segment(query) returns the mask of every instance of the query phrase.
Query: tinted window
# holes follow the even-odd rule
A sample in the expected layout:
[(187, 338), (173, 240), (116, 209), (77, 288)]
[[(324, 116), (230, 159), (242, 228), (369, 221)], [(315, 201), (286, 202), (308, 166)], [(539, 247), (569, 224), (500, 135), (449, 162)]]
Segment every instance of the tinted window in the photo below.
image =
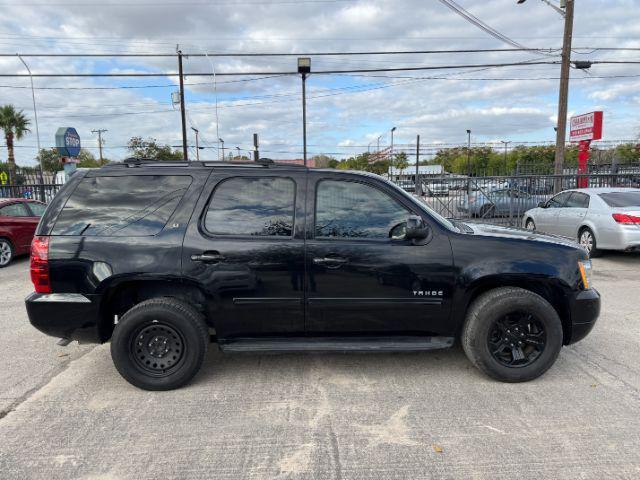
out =
[(41, 217), (44, 213), (46, 206), (42, 204), (33, 202), (28, 203), (30, 209), (34, 216)]
[(640, 207), (640, 191), (636, 192), (623, 192), (603, 193), (598, 195), (605, 201), (605, 203), (611, 207)]
[(411, 213), (388, 195), (374, 188), (360, 183), (343, 181), (323, 181), (318, 184), (316, 197), (316, 218), (315, 233), (316, 237), (368, 238), (383, 239), (388, 239), (392, 228), (405, 221)]
[(558, 208), (563, 207), (572, 192), (563, 192), (553, 197), (549, 200), (549, 207), (552, 208)]
[(159, 176), (146, 175), (142, 176), (84, 178), (73, 192), (59, 216), (53, 229), (52, 235), (119, 236), (150, 236), (160, 232), (176, 208), (191, 182), (191, 176)]
[(30, 216), (30, 214), (22, 203), (17, 203), (15, 204), (7, 205), (1, 208), (0, 209), (0, 215), (4, 216), (15, 217), (23, 217)]
[(293, 231), (295, 196), (295, 184), (291, 179), (283, 178), (234, 178), (222, 182), (215, 190), (205, 218), (205, 228), (211, 233), (221, 235), (280, 236), (291, 236)]
[(577, 192), (573, 192), (567, 201), (565, 207), (572, 208), (588, 208), (589, 204), (589, 196), (585, 194)]

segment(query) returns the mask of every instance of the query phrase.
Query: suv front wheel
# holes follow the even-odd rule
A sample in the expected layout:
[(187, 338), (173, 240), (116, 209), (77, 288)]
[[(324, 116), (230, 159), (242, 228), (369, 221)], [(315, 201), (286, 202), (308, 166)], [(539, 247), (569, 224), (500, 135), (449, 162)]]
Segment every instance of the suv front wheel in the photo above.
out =
[(111, 355), (116, 368), (121, 375), (133, 385), (146, 390), (169, 390), (181, 387), (194, 377), (202, 365), (209, 341), (208, 328), (201, 314), (187, 303), (171, 298), (156, 298), (139, 303), (124, 314), (115, 328), (111, 342)]
[(462, 346), (468, 358), (475, 366), (488, 375), (498, 380), (508, 382), (522, 382), (537, 378), (549, 369), (556, 360), (563, 343), (563, 332), (560, 318), (552, 305), (535, 293), (524, 289), (512, 287), (504, 287), (491, 290), (479, 296), (469, 308), (462, 333)]

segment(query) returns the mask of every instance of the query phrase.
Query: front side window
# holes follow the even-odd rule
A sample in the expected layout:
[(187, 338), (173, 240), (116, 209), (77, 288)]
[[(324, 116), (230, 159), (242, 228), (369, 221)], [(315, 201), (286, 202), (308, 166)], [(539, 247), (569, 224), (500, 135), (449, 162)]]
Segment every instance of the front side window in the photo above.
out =
[(315, 237), (320, 238), (345, 238), (386, 239), (390, 238), (392, 229), (407, 220), (411, 212), (401, 205), (388, 195), (375, 188), (357, 182), (325, 180), (318, 183), (316, 195), (316, 206)]
[(191, 176), (145, 175), (134, 176), (101, 177), (83, 178), (66, 203), (55, 224), (52, 233), (54, 235), (114, 236), (153, 236), (161, 231), (175, 210), (191, 182)]
[(238, 177), (222, 181), (215, 190), (207, 211), (204, 222), (205, 229), (210, 233), (218, 235), (261, 236), (272, 236), (291, 237), (293, 233), (295, 197), (295, 184), (292, 179), (275, 177), (255, 178)]
[(568, 199), (572, 192), (563, 192), (551, 198), (548, 205), (551, 208), (560, 208), (564, 206), (567, 200)]
[(16, 204), (11, 204), (0, 208), (0, 216), (17, 217), (26, 217), (30, 215), (25, 206), (21, 203), (14, 203)]

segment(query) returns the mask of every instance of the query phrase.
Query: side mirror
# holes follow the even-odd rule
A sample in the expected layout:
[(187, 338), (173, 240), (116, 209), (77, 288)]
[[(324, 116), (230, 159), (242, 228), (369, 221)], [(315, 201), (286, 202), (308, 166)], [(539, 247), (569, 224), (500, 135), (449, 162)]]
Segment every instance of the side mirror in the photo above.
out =
[(541, 201), (543, 202), (539, 202), (538, 205), (539, 208), (547, 208), (547, 202)]
[(412, 215), (407, 219), (406, 224), (406, 229), (405, 238), (412, 240), (421, 240), (426, 239), (429, 233), (429, 229), (420, 216)]

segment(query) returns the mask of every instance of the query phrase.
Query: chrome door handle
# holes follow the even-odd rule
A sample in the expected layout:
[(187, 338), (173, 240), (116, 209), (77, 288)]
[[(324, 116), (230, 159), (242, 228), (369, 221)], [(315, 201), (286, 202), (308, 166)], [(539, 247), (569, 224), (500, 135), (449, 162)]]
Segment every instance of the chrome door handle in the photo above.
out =
[(331, 269), (336, 269), (349, 262), (347, 259), (335, 257), (317, 257), (312, 260), (315, 265), (321, 265)]
[(224, 260), (224, 257), (218, 253), (206, 252), (201, 254), (194, 254), (190, 257), (192, 261), (196, 261), (206, 263), (218, 263)]

